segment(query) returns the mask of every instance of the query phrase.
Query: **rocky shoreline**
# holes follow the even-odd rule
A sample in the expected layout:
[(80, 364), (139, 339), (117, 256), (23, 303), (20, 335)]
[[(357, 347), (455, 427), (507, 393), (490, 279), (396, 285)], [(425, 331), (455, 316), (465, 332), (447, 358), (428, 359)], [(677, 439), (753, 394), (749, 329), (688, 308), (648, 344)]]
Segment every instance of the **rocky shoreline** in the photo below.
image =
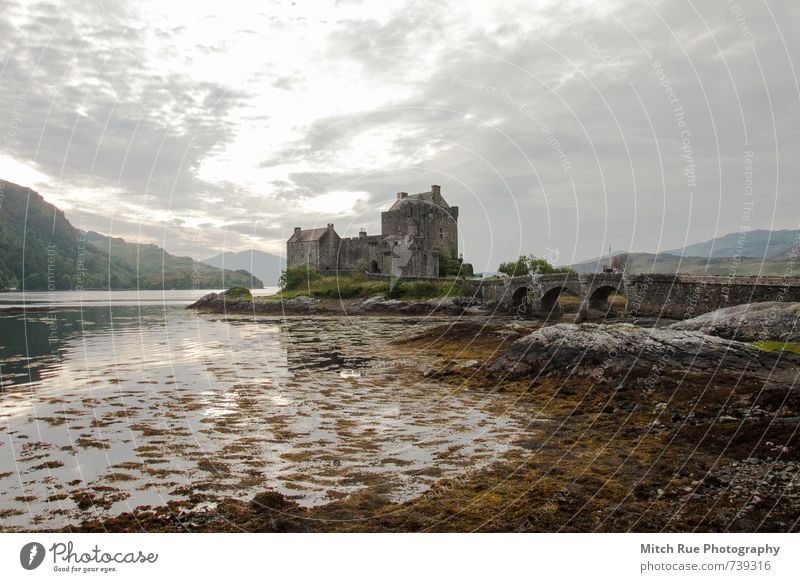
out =
[[(785, 351), (767, 352), (749, 344), (693, 330), (642, 328), (629, 324), (544, 324), (536, 321), (496, 322), (475, 319), (444, 324), (431, 330), (395, 340), (399, 358), (412, 358), (417, 349), (438, 355), (439, 361), (433, 368), (419, 371), (420, 378), (435, 380), (444, 394), (468, 391), (509, 394), (530, 419), (529, 433), (485, 470), (466, 470), (459, 478), (438, 481), (429, 491), (405, 503), (392, 503), (384, 497), (380, 484), (323, 506), (306, 508), (273, 491), (265, 491), (248, 501), (198, 496), (195, 504), (142, 509), (110, 520), (85, 522), (69, 531), (338, 531), (383, 532), (387, 531), (690, 532), (788, 532), (800, 530), (800, 389), (800, 356)], [(741, 312), (715, 314), (718, 323)]]
[(489, 370), (511, 377), (537, 377), (541, 375), (564, 374), (572, 376), (590, 376), (599, 382), (639, 379), (649, 375), (651, 380), (701, 373), (742, 373), (767, 379), (771, 382), (790, 380), (800, 369), (800, 356), (789, 352), (767, 352), (747, 343), (713, 336), (699, 331), (684, 331), (673, 329), (643, 328), (630, 324), (559, 324), (546, 327), (518, 340), (497, 360), (489, 366)]
[(326, 299), (322, 300), (304, 296), (284, 300), (276, 299), (241, 299), (228, 297), (223, 293), (209, 293), (185, 309), (195, 309), (200, 313), (235, 313), (301, 315), (384, 315), (389, 314), (412, 315), (483, 315), (492, 313), (483, 307), (477, 299), (469, 297), (443, 297), (417, 301), (393, 299), (380, 296), (354, 299)]
[(772, 301), (739, 305), (721, 309), (687, 320), (674, 323), (669, 327), (675, 330), (698, 331), (719, 337), (747, 342), (766, 340), (789, 342), (800, 342), (800, 303), (776, 302)]

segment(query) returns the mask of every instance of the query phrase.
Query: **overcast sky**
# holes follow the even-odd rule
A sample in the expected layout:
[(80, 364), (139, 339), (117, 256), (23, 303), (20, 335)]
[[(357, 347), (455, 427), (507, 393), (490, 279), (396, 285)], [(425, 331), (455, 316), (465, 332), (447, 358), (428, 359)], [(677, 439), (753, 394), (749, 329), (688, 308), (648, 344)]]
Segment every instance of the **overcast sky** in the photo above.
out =
[(77, 226), (165, 247), (170, 252), (204, 258), (223, 250), (259, 249), (282, 255), (291, 227), (335, 223), (339, 235), (380, 232), (379, 216), (399, 191), (421, 192), (439, 183), (448, 202), (461, 208), (461, 249), (478, 271), (495, 269), (498, 262), (529, 252), (565, 264), (599, 255), (607, 250), (664, 251), (746, 228), (800, 228), (800, 88), (796, 68), (800, 11), (798, 2), (644, 0), (615, 2), (414, 0), (398, 1), (113, 2), (109, 0), (30, 2), (0, 1), (0, 177), (36, 188)]

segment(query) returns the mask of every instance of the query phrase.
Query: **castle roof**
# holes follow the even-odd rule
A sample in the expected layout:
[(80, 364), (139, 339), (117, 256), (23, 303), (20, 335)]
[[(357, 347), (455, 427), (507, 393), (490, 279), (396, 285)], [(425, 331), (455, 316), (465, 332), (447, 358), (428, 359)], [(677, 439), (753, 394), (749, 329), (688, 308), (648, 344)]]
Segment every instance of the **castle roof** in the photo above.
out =
[(450, 207), (441, 195), (437, 192), (432, 191), (430, 192), (426, 192), (408, 195), (398, 198), (388, 210), (391, 211), (399, 209), (408, 204), (428, 204), (438, 206), (446, 210), (450, 208)]
[(296, 230), (287, 242), (291, 243), (319, 241), (323, 235), (327, 233), (329, 229), (326, 227), (312, 229)]

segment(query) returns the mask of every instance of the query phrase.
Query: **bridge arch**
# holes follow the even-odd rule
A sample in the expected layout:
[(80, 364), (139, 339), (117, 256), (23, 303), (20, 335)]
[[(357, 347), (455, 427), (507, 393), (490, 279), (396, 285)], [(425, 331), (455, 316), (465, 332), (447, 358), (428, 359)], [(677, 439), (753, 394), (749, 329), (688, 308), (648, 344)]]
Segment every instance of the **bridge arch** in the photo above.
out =
[(528, 305), (528, 296), (530, 291), (527, 286), (523, 286), (518, 288), (513, 292), (511, 300), (512, 308), (518, 310), (522, 307)]
[(561, 311), (561, 307), (559, 303), (562, 294), (575, 296), (576, 295), (580, 296), (570, 285), (565, 285), (561, 286), (550, 286), (542, 295), (539, 303), (540, 305), (540, 310), (543, 315), (548, 315), (552, 313), (558, 313)]
[(613, 307), (609, 302), (609, 297), (618, 294), (624, 294), (624, 290), (622, 286), (618, 284), (603, 284), (596, 287), (590, 291), (587, 297), (588, 307), (592, 309), (607, 311)]

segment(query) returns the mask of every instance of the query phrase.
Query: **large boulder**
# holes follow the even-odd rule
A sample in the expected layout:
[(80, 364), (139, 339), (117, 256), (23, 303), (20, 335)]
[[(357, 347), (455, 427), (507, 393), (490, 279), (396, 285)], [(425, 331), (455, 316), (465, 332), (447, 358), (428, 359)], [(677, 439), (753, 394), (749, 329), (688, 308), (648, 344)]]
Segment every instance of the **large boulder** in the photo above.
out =
[(747, 372), (779, 378), (795, 375), (800, 364), (800, 356), (786, 352), (765, 352), (749, 344), (711, 336), (700, 332), (637, 327), (629, 324), (557, 324), (536, 331), (515, 341), (501, 357), (489, 366), (490, 371), (516, 377), (556, 374), (566, 374), (595, 377), (599, 381), (616, 381), (626, 378), (652, 376), (655, 380), (668, 374), (736, 372)]
[(669, 329), (687, 331), (700, 331), (707, 334), (740, 341), (779, 340), (786, 342), (800, 342), (800, 303), (774, 302), (760, 302), (734, 306), (721, 309), (670, 325)]
[(285, 306), (286, 305), (299, 307), (316, 305), (320, 303), (320, 300), (307, 296), (298, 296), (291, 300), (284, 301)]

